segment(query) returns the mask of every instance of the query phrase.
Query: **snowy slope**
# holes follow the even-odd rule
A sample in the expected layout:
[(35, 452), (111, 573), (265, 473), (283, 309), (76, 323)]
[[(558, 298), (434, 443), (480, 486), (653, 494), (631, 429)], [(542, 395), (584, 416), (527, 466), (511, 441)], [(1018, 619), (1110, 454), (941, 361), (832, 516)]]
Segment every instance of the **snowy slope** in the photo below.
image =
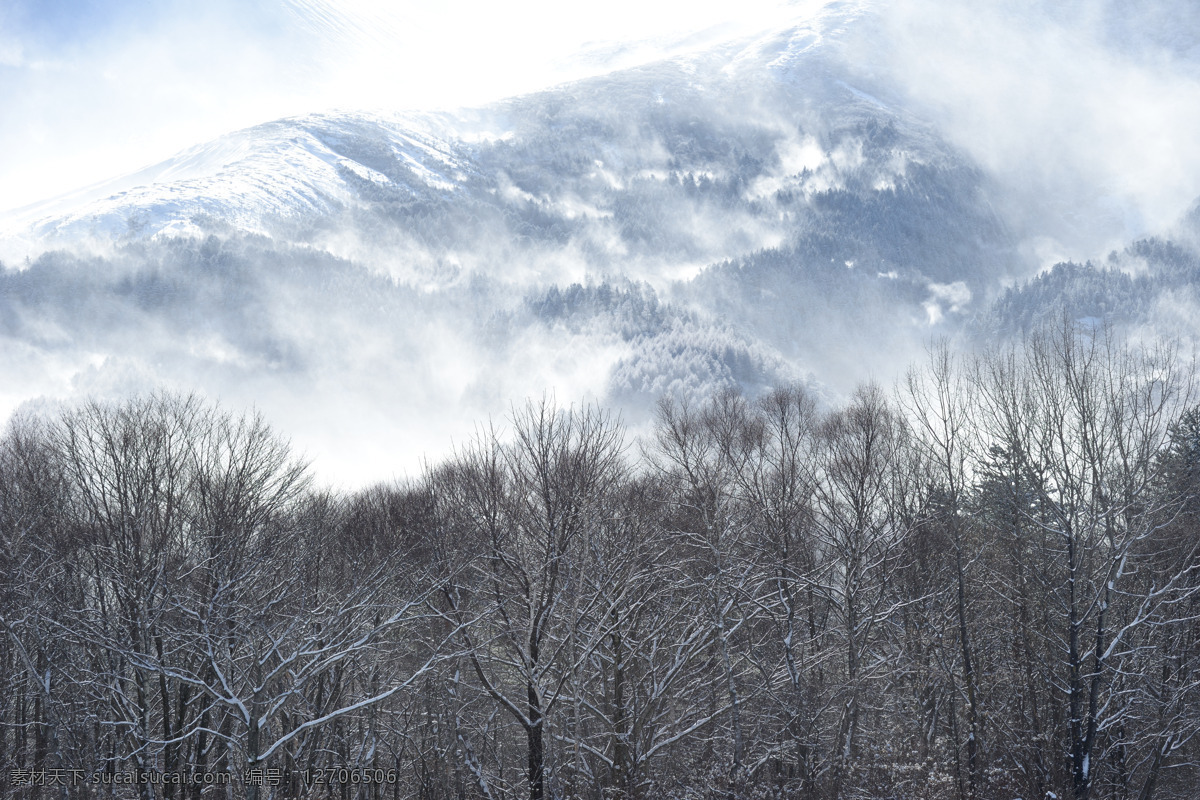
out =
[[(166, 161), (98, 185), (13, 212), (0, 220), (0, 235), (47, 240), (54, 247), (82, 237), (118, 239), (166, 234), (198, 235), (197, 218), (223, 222), (242, 230), (265, 233), (279, 220), (297, 221), (330, 215), (374, 196), (370, 183), (392, 196), (424, 197), (428, 192), (454, 193), (474, 167), (471, 155), (476, 146), (512, 135), (505, 124), (545, 116), (537, 105), (560, 94), (601, 91), (596, 100), (614, 108), (635, 99), (649, 82), (659, 102), (672, 102), (672, 95), (694, 95), (698, 88), (719, 106), (722, 96), (751, 84), (792, 83), (812, 95), (814, 75), (805, 74), (804, 65), (814, 54), (828, 56), (849, 25), (867, 10), (863, 3), (839, 3), (797, 13), (799, 19), (748, 37), (708, 45), (656, 67), (634, 71), (611, 85), (628, 96), (614, 99), (603, 85), (607, 79), (572, 85), (511, 104), (448, 115), (411, 114), (386, 116), (357, 113), (318, 114), (266, 123), (191, 148)], [(874, 100), (842, 83), (847, 92)], [(816, 67), (820, 81), (825, 83), (822, 65)]]
[(282, 120), (239, 131), (185, 151), (164, 162), (89, 190), (85, 196), (64, 198), (19, 211), (6, 221), (9, 233), (24, 232), (60, 245), (82, 237), (120, 238), (201, 234), (197, 219), (219, 220), (246, 231), (264, 232), (277, 220), (299, 220), (331, 214), (359, 201), (362, 182), (379, 184), (415, 195), (428, 191), (453, 192), (468, 166), (444, 137), (414, 124), (360, 115), (316, 115)]

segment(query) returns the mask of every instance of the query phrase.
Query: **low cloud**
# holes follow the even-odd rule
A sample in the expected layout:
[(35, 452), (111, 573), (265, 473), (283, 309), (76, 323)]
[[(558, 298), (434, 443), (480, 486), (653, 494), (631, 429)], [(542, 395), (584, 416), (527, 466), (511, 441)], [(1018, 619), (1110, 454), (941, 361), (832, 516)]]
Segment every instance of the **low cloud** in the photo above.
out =
[(1059, 4), (1033, 0), (963, 4), (920, 0), (889, 5), (848, 53), (862, 74), (891, 85), (1008, 190), (1010, 218), (1024, 231), (1051, 237), (1058, 245), (1043, 241), (1029, 251), (1086, 258), (1174, 224), (1200, 193), (1200, 13), (1192, 3), (1162, 0), (1134, 6), (1091, 0)]

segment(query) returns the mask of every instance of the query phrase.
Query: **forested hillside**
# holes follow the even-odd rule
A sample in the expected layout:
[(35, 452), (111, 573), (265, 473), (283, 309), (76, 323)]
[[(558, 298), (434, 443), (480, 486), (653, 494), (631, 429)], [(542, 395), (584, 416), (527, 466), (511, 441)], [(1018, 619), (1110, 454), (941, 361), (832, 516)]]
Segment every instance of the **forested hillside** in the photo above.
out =
[[(1099, 328), (1037, 328), (1022, 345), (971, 358), (940, 345), (891, 392), (869, 384), (833, 408), (793, 384), (751, 398), (727, 389), (698, 400), (664, 396), (651, 435), (631, 442), (617, 417), (593, 405), (525, 404), (410, 481), (345, 494), (326, 490), (265, 420), (174, 393), (78, 404), (15, 416), (0, 441), (0, 754), (7, 796), (25, 798), (595, 798), (1194, 798), (1200, 749), (1200, 417), (1191, 366), (1167, 345), (1133, 348)], [(635, 330), (660, 312), (643, 296), (575, 291), (529, 301), (539, 319), (616, 307)]]
[(1113, 250), (1103, 264), (1062, 262), (1001, 294), (975, 321), (974, 332), (981, 337), (1020, 336), (1063, 317), (1131, 328), (1145, 327), (1165, 332), (1185, 340), (1197, 333), (1195, 322), (1197, 307), (1196, 287), (1200, 284), (1200, 260), (1194, 247), (1173, 239), (1151, 238), (1136, 241), (1119, 252)]

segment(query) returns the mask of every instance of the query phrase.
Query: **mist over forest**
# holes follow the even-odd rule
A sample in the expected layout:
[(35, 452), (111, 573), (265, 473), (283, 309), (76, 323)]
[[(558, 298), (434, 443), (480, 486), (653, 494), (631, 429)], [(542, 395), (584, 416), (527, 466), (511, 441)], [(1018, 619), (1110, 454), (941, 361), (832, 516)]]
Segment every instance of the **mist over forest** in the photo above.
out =
[[(1050, 800), (1192, 800), (1200, 783), (1200, 407), (1194, 366), (1200, 301), (1200, 19), (1188, 3), (1038, 2), (746, 2), (739, 19), (699, 3), (685, 25), (652, 2), (614, 29), (615, 7), (587, 24), (618, 38), (594, 42), (553, 15), (529, 30), (484, 8), (442, 47), (447, 20), (358, 0), (271, 0), (254, 9), (169, 3), (144, 16), (95, 2), (71, 20), (18, 0), (0, 14), (0, 100), (15, 120), (0, 136), (0, 224), (0, 600), (0, 794), (19, 798), (543, 800)], [(137, 162), (112, 137), (158, 142)], [(211, 69), (189, 68), (188, 53), (207, 48)]]
[[(1200, 606), (1200, 419), (1194, 363), (1168, 345), (1135, 348), (1109, 334), (1062, 324), (976, 358), (936, 345), (892, 393), (868, 383), (831, 409), (795, 383), (750, 398), (729, 388), (699, 400), (663, 398), (646, 438), (633, 441), (610, 408), (532, 400), (411, 480), (346, 493), (327, 490), (262, 416), (232, 412), (190, 395), (158, 394), (14, 417), (0, 443), (5, 682), (0, 704), (14, 795), (185, 797), (554, 797), (1189, 797), (1195, 788), (1200, 682), (1193, 666)], [(56, 792), (32, 784), (49, 773), (63, 779)]]

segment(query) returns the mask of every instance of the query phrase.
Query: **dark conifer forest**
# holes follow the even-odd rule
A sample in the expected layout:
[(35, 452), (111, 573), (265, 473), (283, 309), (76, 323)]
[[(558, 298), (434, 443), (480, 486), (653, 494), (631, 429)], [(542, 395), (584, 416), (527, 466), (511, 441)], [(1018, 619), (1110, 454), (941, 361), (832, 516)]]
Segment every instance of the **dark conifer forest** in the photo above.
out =
[(1167, 344), (1133, 346), (1103, 328), (1056, 324), (976, 357), (940, 343), (892, 389), (866, 384), (834, 408), (795, 385), (748, 396), (728, 389), (701, 401), (662, 397), (651, 433), (635, 440), (612, 411), (548, 398), (518, 406), (413, 480), (351, 492), (325, 490), (281, 432), (253, 412), (220, 407), (196, 396), (162, 393), (19, 413), (0, 439), (0, 766), (11, 798), (375, 798), (523, 800), (961, 798), (1188, 800), (1200, 782), (1200, 416), (1193, 363)]

